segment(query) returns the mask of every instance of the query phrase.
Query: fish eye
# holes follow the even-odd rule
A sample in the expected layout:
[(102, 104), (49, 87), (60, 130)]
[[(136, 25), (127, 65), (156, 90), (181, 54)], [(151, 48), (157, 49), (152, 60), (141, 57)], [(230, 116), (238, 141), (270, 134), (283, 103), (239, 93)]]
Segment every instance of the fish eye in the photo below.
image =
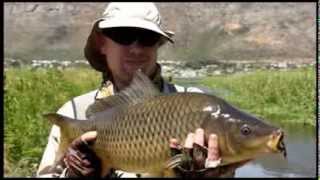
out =
[(245, 126), (244, 124), (241, 128), (241, 133), (244, 135), (249, 135), (251, 133), (251, 129), (248, 127), (249, 126), (245, 124)]

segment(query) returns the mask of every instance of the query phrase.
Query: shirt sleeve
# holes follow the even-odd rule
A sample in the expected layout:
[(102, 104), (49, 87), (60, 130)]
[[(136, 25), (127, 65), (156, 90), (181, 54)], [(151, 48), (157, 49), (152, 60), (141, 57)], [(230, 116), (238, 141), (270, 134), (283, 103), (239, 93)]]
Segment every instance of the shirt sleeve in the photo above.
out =
[(53, 125), (51, 129), (50, 135), (49, 135), (47, 144), (40, 163), (38, 170), (36, 174), (37, 177), (59, 177), (61, 173), (59, 169), (54, 167), (55, 163), (57, 157), (61, 156), (61, 154), (58, 154), (59, 145), (60, 133), (60, 129), (58, 126), (54, 125)]
[[(54, 167), (58, 158), (62, 156), (62, 152), (59, 152), (60, 136), (60, 127), (56, 125), (53, 125), (50, 132), (48, 139), (48, 142), (45, 149), (38, 169), (36, 175), (38, 177), (66, 177), (64, 176), (65, 174), (65, 170)], [(57, 112), (58, 113), (66, 116), (73, 117), (74, 117), (73, 107), (70, 101), (69, 101), (63, 105)]]

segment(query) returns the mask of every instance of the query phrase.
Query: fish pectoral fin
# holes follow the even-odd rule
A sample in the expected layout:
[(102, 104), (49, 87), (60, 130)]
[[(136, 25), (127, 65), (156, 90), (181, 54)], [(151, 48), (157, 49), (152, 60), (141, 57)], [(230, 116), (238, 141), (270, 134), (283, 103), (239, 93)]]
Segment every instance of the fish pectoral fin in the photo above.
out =
[(207, 148), (198, 144), (194, 143), (192, 149), (183, 148), (183, 149), (179, 151), (180, 153), (177, 152), (171, 154), (174, 156), (168, 160), (166, 166), (166, 168), (171, 168), (169, 169), (178, 168), (182, 168), (186, 170), (191, 170), (194, 168), (193, 165), (193, 161), (202, 160), (206, 159), (208, 152)]
[(193, 143), (193, 158), (197, 160), (203, 160), (207, 158), (208, 151), (207, 148), (196, 143)]
[(190, 154), (183, 151), (182, 152), (181, 154), (177, 154), (171, 158), (167, 161), (166, 168), (172, 169), (178, 167), (183, 167), (185, 166), (190, 167), (190, 164), (192, 164), (192, 157), (189, 155)]
[(185, 158), (184, 156), (186, 155), (183, 154), (178, 154), (174, 156), (169, 159), (166, 164), (166, 168), (168, 169), (172, 169), (180, 165), (182, 165)]

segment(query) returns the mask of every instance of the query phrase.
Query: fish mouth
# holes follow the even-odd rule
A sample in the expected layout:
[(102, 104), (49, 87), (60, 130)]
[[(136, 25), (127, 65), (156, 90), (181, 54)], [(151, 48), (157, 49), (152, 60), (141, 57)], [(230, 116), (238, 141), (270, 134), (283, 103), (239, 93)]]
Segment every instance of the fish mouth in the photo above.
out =
[(287, 153), (284, 141), (284, 132), (280, 129), (278, 129), (278, 130), (272, 133), (270, 137), (270, 139), (267, 144), (269, 148), (273, 151), (282, 153), (285, 159), (287, 157)]

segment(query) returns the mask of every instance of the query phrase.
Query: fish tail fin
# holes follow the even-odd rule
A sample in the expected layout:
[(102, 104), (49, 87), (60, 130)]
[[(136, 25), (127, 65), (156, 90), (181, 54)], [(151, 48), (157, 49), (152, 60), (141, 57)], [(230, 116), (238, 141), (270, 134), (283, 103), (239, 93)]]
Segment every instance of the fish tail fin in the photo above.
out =
[[(63, 155), (73, 140), (80, 136), (80, 135), (84, 133), (85, 132), (81, 130), (81, 126), (83, 126), (83, 124), (79, 122), (79, 120), (74, 119), (55, 113), (47, 113), (42, 115), (44, 118), (50, 121), (50, 123), (54, 124), (58, 126), (60, 130), (60, 138), (58, 139), (59, 143), (58, 152), (59, 155)], [(62, 157), (56, 157), (55, 161), (56, 163), (60, 162)]]
[(56, 113), (47, 113), (42, 116), (47, 119), (52, 123), (58, 125), (60, 127), (65, 127), (65, 123), (66, 124), (71, 121), (73, 121), (73, 119), (67, 117)]
[(46, 113), (48, 114), (43, 114), (43, 117), (47, 119), (52, 123), (60, 127), (60, 129), (61, 135), (62, 135), (70, 140), (76, 138), (84, 133), (88, 131), (94, 130), (94, 122), (85, 120), (81, 120), (73, 119), (69, 117), (65, 116), (55, 113)]

